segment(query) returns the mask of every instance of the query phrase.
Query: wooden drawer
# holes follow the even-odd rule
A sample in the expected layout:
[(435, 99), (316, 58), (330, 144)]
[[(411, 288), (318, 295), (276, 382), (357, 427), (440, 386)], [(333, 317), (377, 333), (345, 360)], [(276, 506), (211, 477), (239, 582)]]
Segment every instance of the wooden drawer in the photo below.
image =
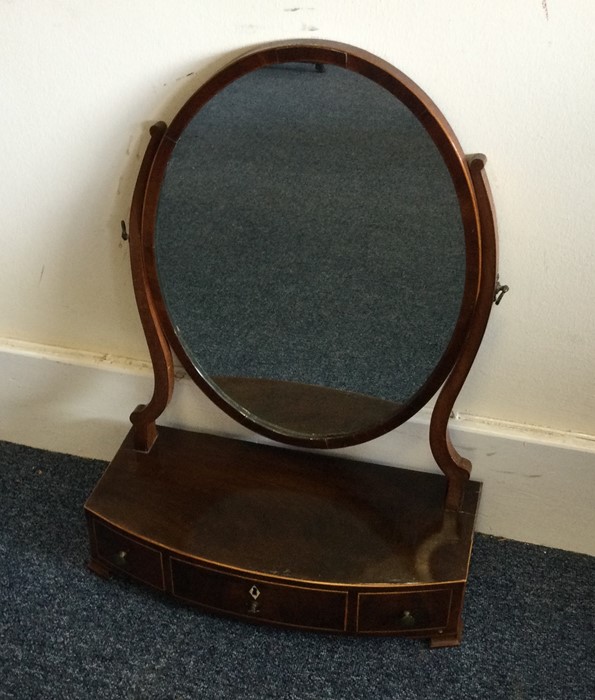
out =
[(360, 593), (358, 597), (358, 632), (379, 633), (413, 632), (446, 628), (449, 622), (452, 600), (452, 591), (449, 587), (429, 590), (410, 592), (380, 592)]
[(165, 590), (163, 560), (161, 551), (139, 542), (96, 520), (92, 520), (92, 526), (96, 548), (97, 558), (108, 565), (110, 569), (117, 569), (129, 575), (161, 590)]
[(220, 572), (172, 557), (170, 561), (172, 578), (173, 594), (177, 597), (210, 609), (257, 620), (316, 630), (344, 631), (346, 626), (347, 592), (323, 590), (304, 586), (274, 583)]

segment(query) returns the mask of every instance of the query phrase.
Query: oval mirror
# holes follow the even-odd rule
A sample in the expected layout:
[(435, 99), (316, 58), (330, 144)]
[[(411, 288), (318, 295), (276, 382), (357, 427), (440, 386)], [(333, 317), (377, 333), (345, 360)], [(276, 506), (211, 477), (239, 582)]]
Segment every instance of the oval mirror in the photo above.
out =
[(195, 93), (172, 122), (155, 161), (145, 215), (153, 232), (152, 289), (168, 339), (183, 365), (204, 391), (233, 417), (261, 433), (292, 444), (324, 447), (354, 444), (386, 432), (409, 418), (433, 396), (454, 365), (472, 317), (478, 282), (477, 210), (465, 158), (444, 118), (428, 98), (402, 74), (371, 56), (336, 45), (294, 45), (255, 51), (224, 69)]

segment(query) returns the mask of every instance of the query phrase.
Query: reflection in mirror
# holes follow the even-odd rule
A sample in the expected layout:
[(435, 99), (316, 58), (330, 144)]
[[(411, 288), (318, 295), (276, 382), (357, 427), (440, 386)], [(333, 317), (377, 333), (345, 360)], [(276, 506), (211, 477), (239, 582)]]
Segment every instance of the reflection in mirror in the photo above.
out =
[[(362, 401), (377, 408), (375, 415), (366, 414), (371, 425), (390, 418), (422, 388), (448, 347), (458, 318), (465, 284), (465, 238), (455, 186), (437, 147), (412, 113), (389, 92), (371, 80), (343, 68), (302, 63), (270, 66), (253, 71), (225, 87), (198, 112), (175, 145), (161, 189), (155, 233), (155, 254), (161, 292), (180, 343), (201, 375), (245, 413), (283, 429), (328, 434), (362, 428)], [(287, 397), (305, 385), (319, 387), (309, 408), (295, 424), (296, 403)], [(337, 402), (344, 404), (339, 423), (333, 423)]]

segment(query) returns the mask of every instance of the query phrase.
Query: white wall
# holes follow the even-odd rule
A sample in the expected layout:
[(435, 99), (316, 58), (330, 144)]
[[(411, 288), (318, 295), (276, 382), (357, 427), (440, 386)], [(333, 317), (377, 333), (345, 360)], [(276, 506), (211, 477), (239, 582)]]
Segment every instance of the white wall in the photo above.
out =
[[(124, 432), (127, 413), (146, 396), (135, 397), (129, 404), (116, 398), (131, 366), (148, 358), (132, 295), (127, 244), (120, 239), (119, 219), (127, 219), (130, 195), (151, 122), (168, 119), (203, 79), (248, 46), (271, 40), (303, 37), (332, 39), (358, 45), (388, 60), (413, 78), (438, 103), (468, 152), (485, 152), (500, 228), (501, 277), (512, 289), (495, 311), (482, 349), (456, 409), (469, 423), (489, 425), (493, 437), (503, 421), (519, 433), (527, 425), (544, 443), (569, 444), (585, 459), (575, 494), (594, 493), (595, 387), (595, 168), (594, 3), (590, 0), (503, 0), (491, 3), (468, 0), (310, 0), (305, 4), (272, 0), (167, 0), (40, 0), (22, 1), (0, 0), (0, 235), (2, 245), (0, 287), (0, 367), (3, 397), (0, 408), (0, 437), (42, 447), (106, 457), (97, 446), (102, 385), (113, 387), (113, 423)], [(103, 354), (123, 372), (116, 386), (83, 380), (76, 368), (87, 352), (96, 371), (104, 371)], [(538, 454), (534, 452), (521, 463), (498, 465), (516, 478)], [(493, 473), (480, 454), (474, 462), (487, 483)], [(69, 425), (77, 425), (76, 438), (56, 438), (43, 424), (69, 437)], [(16, 370), (32, 360), (49, 371)], [(484, 529), (512, 533), (495, 519)], [(56, 352), (65, 372), (51, 374)], [(566, 472), (554, 478), (555, 490), (566, 480)], [(78, 423), (67, 406), (80, 406)], [(574, 508), (570, 492), (564, 508)], [(63, 402), (64, 381), (70, 404)], [(56, 386), (43, 385), (49, 375)], [(363, 456), (377, 449), (370, 444)]]

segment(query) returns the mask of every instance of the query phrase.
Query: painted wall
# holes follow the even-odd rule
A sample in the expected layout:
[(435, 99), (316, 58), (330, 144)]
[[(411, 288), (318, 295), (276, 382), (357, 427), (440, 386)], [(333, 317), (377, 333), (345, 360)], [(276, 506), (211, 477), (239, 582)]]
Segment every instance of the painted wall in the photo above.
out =
[(130, 193), (150, 122), (168, 118), (204, 78), (244, 47), (268, 40), (297, 37), (330, 38), (362, 46), (397, 65), (419, 83), (441, 107), (468, 152), (486, 152), (500, 230), (501, 277), (513, 290), (494, 314), (484, 347), (458, 407), (460, 412), (595, 435), (595, 315), (592, 304), (595, 297), (595, 169), (595, 92), (593, 85), (595, 6), (590, 0), (569, 3), (535, 0), (497, 2), (415, 0), (363, 3), (341, 0), (313, 0), (306, 5), (272, 0), (220, 0), (216, 2), (129, 0), (125, 3), (94, 0), (50, 0), (34, 2), (0, 2), (1, 123), (0, 230), (3, 264), (0, 279), (0, 337), (145, 359), (146, 351), (131, 292), (127, 244), (120, 239), (119, 220), (127, 217)]
[[(169, 118), (204, 79), (246, 47), (266, 41), (293, 38), (326, 38), (358, 45), (388, 60), (413, 78), (442, 109), (468, 153), (485, 152), (499, 222), (501, 278), (512, 290), (493, 314), (483, 348), (456, 408), (460, 415), (530, 426), (595, 440), (595, 167), (595, 71), (595, 4), (590, 0), (502, 0), (490, 3), (473, 0), (377, 0), (367, 3), (350, 0), (310, 0), (303, 5), (293, 0), (168, 0), (42, 0), (0, 0), (0, 235), (2, 246), (0, 284), (0, 345), (13, 357), (31, 352), (17, 340), (54, 348), (109, 356), (121, 365), (148, 357), (132, 294), (128, 246), (120, 237), (120, 220), (127, 218), (130, 196), (150, 123)], [(99, 388), (78, 382), (74, 373), (67, 392), (92, 415)], [(46, 446), (35, 425), (19, 421), (18, 429), (4, 428), (1, 437)], [(4, 427), (17, 409), (4, 402)]]

